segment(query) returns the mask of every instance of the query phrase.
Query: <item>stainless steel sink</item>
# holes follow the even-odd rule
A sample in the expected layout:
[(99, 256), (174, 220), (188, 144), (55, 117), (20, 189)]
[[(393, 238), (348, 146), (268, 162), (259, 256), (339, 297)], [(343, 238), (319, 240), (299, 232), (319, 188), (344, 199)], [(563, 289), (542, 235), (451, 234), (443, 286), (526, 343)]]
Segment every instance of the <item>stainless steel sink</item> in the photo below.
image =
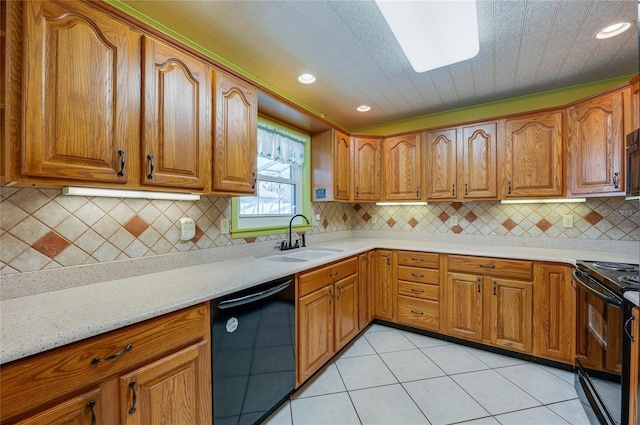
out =
[(294, 252), (290, 252), (262, 257), (263, 259), (271, 261), (282, 262), (302, 262), (327, 256), (335, 254), (344, 251), (340, 249), (326, 248), (320, 249), (307, 249), (297, 250)]

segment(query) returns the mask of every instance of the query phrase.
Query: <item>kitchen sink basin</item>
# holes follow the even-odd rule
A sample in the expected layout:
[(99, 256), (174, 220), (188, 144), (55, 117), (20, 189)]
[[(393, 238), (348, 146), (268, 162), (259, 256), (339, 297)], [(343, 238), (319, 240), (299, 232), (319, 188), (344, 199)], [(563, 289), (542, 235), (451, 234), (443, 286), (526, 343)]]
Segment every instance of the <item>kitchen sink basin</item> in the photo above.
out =
[(263, 258), (266, 260), (280, 262), (302, 262), (327, 256), (342, 252), (342, 250), (338, 249), (326, 248), (321, 249), (309, 249), (297, 250), (294, 252), (290, 252), (281, 254), (271, 255)]

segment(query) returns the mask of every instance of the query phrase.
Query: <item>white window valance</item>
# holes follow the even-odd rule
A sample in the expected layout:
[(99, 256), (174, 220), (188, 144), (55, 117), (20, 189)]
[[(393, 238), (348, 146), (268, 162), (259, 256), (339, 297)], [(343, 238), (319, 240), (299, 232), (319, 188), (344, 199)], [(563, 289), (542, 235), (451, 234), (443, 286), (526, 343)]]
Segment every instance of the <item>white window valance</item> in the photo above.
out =
[(258, 156), (286, 164), (302, 166), (304, 162), (304, 145), (306, 139), (282, 129), (275, 127), (263, 122), (259, 122), (257, 134), (258, 142)]

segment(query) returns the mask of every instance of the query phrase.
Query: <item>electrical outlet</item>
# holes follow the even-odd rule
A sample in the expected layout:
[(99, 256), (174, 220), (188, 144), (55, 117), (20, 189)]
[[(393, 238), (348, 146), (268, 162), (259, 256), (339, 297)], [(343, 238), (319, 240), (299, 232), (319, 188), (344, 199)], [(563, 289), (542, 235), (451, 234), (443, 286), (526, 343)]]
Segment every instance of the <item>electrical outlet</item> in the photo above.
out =
[(224, 235), (229, 234), (230, 230), (230, 220), (228, 219), (223, 219), (225, 218), (221, 219), (220, 220), (220, 233)]
[(180, 218), (180, 229), (181, 233), (180, 236), (180, 240), (186, 241), (192, 239), (195, 235), (195, 228), (196, 228), (194, 220), (188, 217)]
[(321, 217), (321, 215), (319, 214), (315, 214), (315, 219), (316, 221), (320, 221)]
[(371, 220), (372, 224), (376, 224), (378, 220), (378, 216), (377, 214), (373, 214)]
[(456, 215), (454, 215), (450, 217), (449, 222), (450, 226), (454, 226), (458, 225), (458, 216)]
[(563, 216), (562, 224), (563, 228), (573, 228), (574, 226), (574, 219), (573, 215), (567, 215)]

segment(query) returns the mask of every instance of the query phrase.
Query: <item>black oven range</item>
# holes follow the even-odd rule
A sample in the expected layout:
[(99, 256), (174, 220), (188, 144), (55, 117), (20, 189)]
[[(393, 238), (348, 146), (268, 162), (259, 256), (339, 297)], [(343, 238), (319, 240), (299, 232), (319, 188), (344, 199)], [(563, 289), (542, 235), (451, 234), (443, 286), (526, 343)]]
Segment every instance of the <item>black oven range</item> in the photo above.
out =
[(589, 420), (595, 424), (629, 425), (628, 414), (623, 411), (626, 406), (623, 400), (629, 397), (629, 377), (624, 377), (623, 357), (624, 331), (623, 314), (624, 292), (629, 291), (638, 291), (640, 278), (638, 264), (588, 261), (577, 261), (573, 276), (573, 281), (576, 288), (576, 362), (575, 387)]

